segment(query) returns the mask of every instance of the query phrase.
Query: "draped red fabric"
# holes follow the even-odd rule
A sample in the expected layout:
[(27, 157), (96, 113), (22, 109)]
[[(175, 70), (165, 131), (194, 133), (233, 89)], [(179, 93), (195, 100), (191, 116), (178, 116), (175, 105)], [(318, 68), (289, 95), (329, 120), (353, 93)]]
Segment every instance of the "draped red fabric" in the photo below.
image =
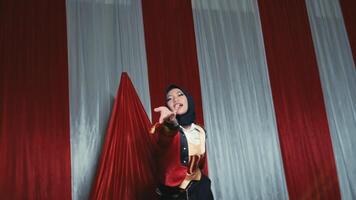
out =
[(154, 199), (156, 183), (154, 170), (155, 170), (154, 150), (155, 138), (149, 134), (151, 124), (136, 92), (127, 74), (123, 73), (121, 77), (120, 85), (118, 90), (107, 131), (99, 165), (95, 181), (92, 188), (91, 199), (118, 199), (123, 200), (146, 199)]
[(288, 190), (290, 199), (341, 199), (340, 194), (337, 175), (336, 168), (321, 87), (321, 86), (307, 13), (305, 2), (298, 0), (276, 0), (268, 1), (258, 0), (259, 7), (271, 85), (279, 135)]
[(340, 4), (342, 11), (345, 25), (348, 35), (350, 45), (352, 50), (354, 62), (356, 67), (356, 1), (354, 0), (340, 0)]
[[(149, 82), (152, 109), (165, 104), (165, 96), (164, 91), (168, 84), (174, 83), (186, 89), (194, 97), (196, 115), (198, 124), (203, 125), (202, 99), (201, 96), (199, 72), (195, 39), (194, 26), (191, 2), (190, 0), (142, 0), (142, 7), (148, 68)], [(152, 111), (152, 115), (153, 122), (158, 121), (159, 115)], [(209, 171), (205, 167), (205, 175)]]
[(0, 85), (0, 190), (0, 199), (51, 199), (56, 200), (71, 199), (70, 143), (69, 120), (67, 45), (66, 30), (65, 0), (57, 1), (31, 0), (23, 1), (1, 0), (0, 5), (0, 72), (1, 76)]

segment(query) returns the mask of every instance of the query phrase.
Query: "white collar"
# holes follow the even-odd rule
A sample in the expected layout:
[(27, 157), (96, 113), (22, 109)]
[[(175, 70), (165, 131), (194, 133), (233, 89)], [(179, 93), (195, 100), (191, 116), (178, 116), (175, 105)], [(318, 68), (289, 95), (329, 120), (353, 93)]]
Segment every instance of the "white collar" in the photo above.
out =
[(196, 129), (196, 127), (195, 123), (192, 123), (190, 127), (191, 128), (185, 129), (184, 127), (180, 126), (182, 128), (184, 132), (190, 132), (195, 129)]

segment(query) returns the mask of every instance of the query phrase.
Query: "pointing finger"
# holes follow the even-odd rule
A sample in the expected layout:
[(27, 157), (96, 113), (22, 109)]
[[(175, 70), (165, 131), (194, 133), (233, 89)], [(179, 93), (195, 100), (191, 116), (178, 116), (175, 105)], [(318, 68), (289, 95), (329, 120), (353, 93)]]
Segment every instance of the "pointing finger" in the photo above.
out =
[(154, 108), (154, 112), (160, 112), (165, 108), (162, 106), (160, 107)]

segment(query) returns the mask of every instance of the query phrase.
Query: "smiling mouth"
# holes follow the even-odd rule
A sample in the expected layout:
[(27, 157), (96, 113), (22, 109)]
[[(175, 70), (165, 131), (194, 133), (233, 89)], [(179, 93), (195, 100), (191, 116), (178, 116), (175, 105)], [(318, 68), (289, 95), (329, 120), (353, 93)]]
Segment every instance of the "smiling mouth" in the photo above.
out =
[(179, 103), (178, 103), (174, 105), (174, 108), (176, 111), (180, 109), (181, 106), (182, 108), (183, 104)]

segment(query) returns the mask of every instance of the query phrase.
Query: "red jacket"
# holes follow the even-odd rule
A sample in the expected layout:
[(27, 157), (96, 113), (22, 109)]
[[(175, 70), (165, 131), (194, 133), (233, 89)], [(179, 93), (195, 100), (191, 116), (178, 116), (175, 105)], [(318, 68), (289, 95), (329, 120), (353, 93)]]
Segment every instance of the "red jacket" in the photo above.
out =
[[(189, 160), (188, 149), (188, 145), (187, 140), (184, 133), (180, 128), (170, 129), (163, 124), (157, 125), (156, 132), (158, 133), (158, 137), (159, 155), (158, 159), (159, 175), (159, 179), (162, 184), (173, 187), (180, 185), (185, 178), (187, 174), (188, 164)], [(204, 155), (202, 164), (198, 167), (204, 171), (206, 159)]]

